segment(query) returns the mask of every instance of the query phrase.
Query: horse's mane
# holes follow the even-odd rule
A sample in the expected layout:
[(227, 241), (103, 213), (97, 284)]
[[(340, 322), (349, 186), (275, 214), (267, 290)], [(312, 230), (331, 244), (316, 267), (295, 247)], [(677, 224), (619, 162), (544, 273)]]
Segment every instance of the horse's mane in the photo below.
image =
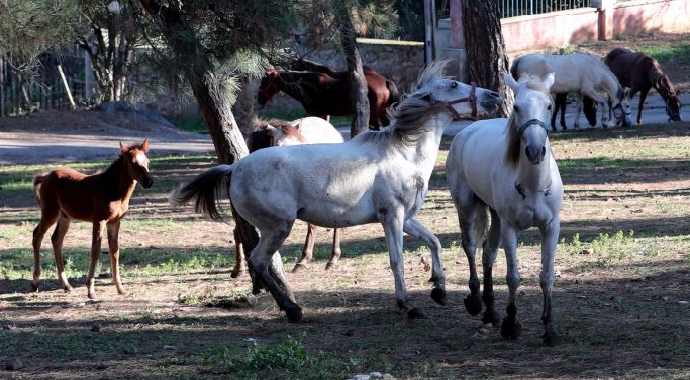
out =
[[(517, 166), (520, 156), (520, 139), (518, 136), (518, 130), (520, 126), (517, 123), (515, 112), (511, 112), (506, 128), (506, 149), (504, 158), (507, 163), (513, 166)], [(553, 100), (551, 97), (550, 92), (543, 84), (539, 77), (525, 74), (523, 74), (517, 83), (524, 84), (530, 89), (544, 93), (551, 99), (553, 110)]]
[(299, 125), (296, 127), (289, 122), (284, 120), (276, 119), (262, 120), (264, 119), (255, 119), (253, 123), (254, 125), (254, 130), (249, 135), (247, 139), (247, 145), (250, 153), (260, 149), (272, 146), (272, 142), (275, 143), (273, 134), (269, 127), (273, 127), (282, 131), (285, 135), (293, 137), (305, 144), (306, 139), (299, 131)]
[(380, 131), (368, 131), (355, 137), (363, 142), (372, 142), (378, 145), (391, 145), (397, 148), (413, 145), (423, 133), (427, 131), (426, 122), (440, 112), (447, 112), (449, 106), (442, 102), (430, 104), (427, 98), (431, 91), (425, 87), (436, 80), (446, 78), (443, 73), (448, 61), (437, 61), (429, 65), (420, 75), (412, 93), (406, 97), (393, 109), (388, 109), (388, 114), (391, 121), (390, 127)]

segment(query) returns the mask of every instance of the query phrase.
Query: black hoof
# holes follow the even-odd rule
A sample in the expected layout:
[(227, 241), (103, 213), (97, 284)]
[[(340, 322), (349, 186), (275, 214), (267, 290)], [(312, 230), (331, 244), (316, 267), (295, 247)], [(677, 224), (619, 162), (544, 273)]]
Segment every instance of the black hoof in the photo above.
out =
[(557, 345), (560, 344), (561, 340), (560, 336), (558, 334), (554, 333), (548, 334), (550, 333), (546, 333), (543, 337), (543, 341), (545, 346), (552, 347)]
[(325, 268), (325, 270), (329, 270), (333, 269), (337, 267), (337, 264), (332, 262), (328, 262)]
[(233, 269), (231, 272), (231, 278), (236, 278), (242, 274), (243, 274), (244, 270), (237, 270)]
[(439, 288), (433, 288), (431, 292), (431, 298), (437, 303), (445, 306), (447, 303), (447, 294), (445, 289)]
[(500, 320), (500, 317), (498, 313), (494, 310), (488, 311), (490, 310), (486, 310), (483, 315), (482, 320), (483, 324), (492, 324), (493, 326), (497, 326)]
[(292, 273), (296, 273), (306, 268), (306, 265), (305, 265), (301, 263), (297, 263), (292, 270)]
[(469, 314), (473, 316), (474, 316), (478, 315), (481, 311), (482, 307), (482, 303), (481, 298), (477, 297), (473, 297), (472, 295), (468, 295), (464, 300), (465, 307)]
[(521, 326), (519, 322), (508, 317), (504, 317), (501, 327), (501, 336), (508, 340), (515, 340), (519, 338), (521, 330)]
[(296, 305), (293, 307), (289, 308), (285, 310), (286, 315), (289, 321), (293, 323), (297, 323), (301, 321), (303, 315), (302, 314), (302, 308)]
[(427, 315), (419, 308), (413, 307), (407, 311), (407, 317), (411, 319), (427, 319)]

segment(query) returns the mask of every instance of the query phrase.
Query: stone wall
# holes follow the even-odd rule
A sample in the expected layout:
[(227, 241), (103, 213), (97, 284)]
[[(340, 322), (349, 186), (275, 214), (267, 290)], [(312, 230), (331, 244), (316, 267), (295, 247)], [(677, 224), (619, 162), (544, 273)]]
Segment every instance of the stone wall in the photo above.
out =
[[(360, 38), (357, 40), (363, 64), (372, 68), (384, 76), (394, 81), (400, 93), (408, 93), (419, 73), (424, 68), (424, 42), (366, 39)], [(333, 47), (313, 52), (303, 58), (332, 67), (339, 71), (346, 71), (346, 63), (344, 58), (337, 48)], [(262, 109), (256, 108), (261, 114), (280, 112), (287, 112), (306, 115), (303, 108), (298, 102), (281, 92), (281, 94), (277, 96)], [(252, 84), (252, 91), (256, 93), (260, 80), (255, 80)]]

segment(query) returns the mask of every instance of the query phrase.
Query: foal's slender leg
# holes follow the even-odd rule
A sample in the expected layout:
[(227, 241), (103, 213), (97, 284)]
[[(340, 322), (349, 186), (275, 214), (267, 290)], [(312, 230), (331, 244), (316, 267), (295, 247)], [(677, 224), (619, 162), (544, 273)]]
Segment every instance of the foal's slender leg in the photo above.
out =
[(111, 271), (113, 283), (116, 287), (118, 294), (123, 295), (127, 293), (121, 283), (121, 279), (119, 271), (119, 246), (118, 239), (119, 235), (120, 221), (107, 224), (107, 229), (108, 241), (111, 264)]
[(484, 244), (482, 257), (484, 276), (484, 288), (482, 298), (486, 307), (482, 319), (485, 324), (491, 323), (495, 326), (499, 323), (500, 319), (499, 314), (495, 309), (494, 298), (492, 272), (493, 267), (501, 240), (501, 234), (500, 219), (497, 213), (491, 208), (491, 225), (489, 235)]
[(34, 257), (34, 264), (32, 286), (33, 292), (38, 290), (40, 275), (40, 249), (42, 240), (47, 230), (55, 223), (59, 216), (60, 210), (58, 209), (50, 209), (42, 207), (41, 214), (41, 219), (33, 231), (32, 245)]
[(103, 231), (106, 225), (106, 221), (96, 221), (93, 223), (92, 234), (92, 243), (90, 263), (89, 271), (88, 273), (86, 282), (88, 294), (88, 298), (95, 299), (95, 289), (94, 278), (97, 265), (100, 255)]
[(302, 254), (300, 258), (293, 268), (293, 273), (298, 271), (303, 268), (307, 268), (307, 263), (312, 260), (313, 251), (315, 240), (315, 231), (316, 227), (308, 222), (307, 227), (308, 227), (307, 232), (306, 239), (303, 248)]
[(245, 261), (244, 249), (239, 231), (236, 226), (233, 231), (235, 246), (236, 260), (235, 265), (231, 272), (231, 278), (235, 278), (239, 276), (244, 270), (243, 262)]
[(560, 222), (557, 218), (547, 225), (541, 228), (541, 253), (542, 269), (540, 273), (540, 285), (543, 291), (544, 299), (544, 306), (542, 320), (545, 325), (544, 344), (551, 346), (557, 344), (558, 340), (558, 335), (554, 325), (552, 307), (552, 296), (554, 277), (554, 263), (555, 255), (560, 229)]
[(509, 301), (506, 309), (507, 315), (503, 320), (501, 327), (501, 335), (508, 340), (513, 340), (519, 338), (521, 327), (517, 317), (517, 306), (516, 304), (517, 292), (520, 282), (520, 277), (518, 272), (516, 255), (517, 237), (518, 231), (513, 227), (502, 221), (501, 226), (503, 247), (505, 251), (507, 267), (506, 281), (509, 289)]
[(402, 208), (392, 208), (380, 207), (378, 217), (383, 226), (386, 240), (389, 252), (390, 265), (394, 275), (396, 296), (398, 307), (405, 310), (407, 316), (412, 319), (417, 318), (424, 318), (426, 317), (422, 310), (411, 305), (406, 292), (404, 277), (404, 265), (402, 252), (403, 240), (403, 217), (404, 213)]
[(51, 239), (53, 246), (56, 263), (58, 278), (66, 292), (70, 292), (72, 289), (64, 270), (64, 263), (62, 255), (62, 249), (64, 241), (64, 238), (69, 228), (71, 222), (71, 218), (62, 212), (61, 215)]
[(404, 232), (423, 241), (426, 246), (430, 249), (432, 261), (432, 275), (429, 281), (435, 283), (431, 293), (431, 298), (439, 304), (446, 305), (447, 301), (447, 296), (445, 286), (445, 277), (442, 264), (441, 253), (441, 245), (437, 237), (427, 229), (415, 218), (410, 218), (404, 222), (403, 227)]
[(283, 225), (279, 222), (273, 225), (271, 230), (265, 229), (261, 230), (261, 236), (258, 244), (252, 252), (248, 262), (255, 274), (260, 277), (276, 301), (279, 307), (284, 310), (288, 318), (292, 322), (299, 322), (302, 317), (302, 310), (294, 301), (291, 296), (291, 290), (286, 280), (281, 280), (282, 286), (276, 280), (269, 269), (269, 265), (275, 253), (280, 247), (289, 234), (294, 221), (284, 221)]
[(342, 228), (334, 228), (333, 235), (332, 248), (332, 252), (330, 260), (327, 264), (325, 269), (328, 270), (336, 266), (338, 261), (341, 254), (340, 242), (342, 233)]

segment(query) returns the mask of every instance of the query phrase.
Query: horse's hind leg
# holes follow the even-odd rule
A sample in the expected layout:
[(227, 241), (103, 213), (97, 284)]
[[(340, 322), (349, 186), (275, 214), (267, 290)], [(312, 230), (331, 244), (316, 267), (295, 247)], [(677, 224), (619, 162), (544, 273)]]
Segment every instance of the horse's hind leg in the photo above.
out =
[(497, 325), (500, 320), (499, 313), (495, 310), (494, 299), (492, 271), (500, 243), (500, 219), (497, 213), (491, 208), (491, 225), (488, 237), (484, 243), (482, 257), (484, 276), (484, 286), (482, 298), (486, 307), (482, 319), (485, 324), (490, 324)]
[(471, 293), (464, 300), (464, 304), (466, 309), (470, 315), (477, 315), (481, 312), (482, 306), (482, 301), (480, 293), (480, 283), (477, 272), (475, 259), (476, 251), (475, 221), (478, 212), (486, 212), (483, 210), (479, 210), (477, 201), (472, 193), (464, 195), (469, 199), (462, 201), (456, 198), (455, 202), (462, 234), (462, 247), (467, 257), (470, 271), (470, 278), (468, 284)]
[(441, 260), (441, 245), (437, 237), (423, 226), (418, 220), (412, 218), (405, 221), (403, 225), (404, 232), (423, 241), (426, 246), (430, 249), (432, 261), (432, 275), (430, 281), (434, 283), (434, 287), (431, 293), (431, 298), (439, 304), (444, 305), (447, 303), (447, 296), (445, 286), (445, 277)]
[(51, 239), (53, 246), (56, 263), (58, 278), (66, 292), (70, 292), (72, 288), (65, 273), (64, 267), (64, 263), (62, 255), (62, 249), (64, 241), (64, 238), (68, 230), (71, 223), (71, 218), (62, 212), (56, 227)]
[(92, 234), (92, 243), (90, 261), (89, 271), (87, 275), (86, 285), (87, 285), (88, 298), (95, 299), (95, 289), (94, 278), (98, 261), (99, 261), (101, 248), (103, 231), (106, 225), (106, 221), (96, 221), (93, 223)]
[(281, 310), (285, 310), (286, 315), (291, 322), (299, 322), (302, 317), (302, 311), (292, 298), (291, 291), (286, 280), (280, 285), (269, 270), (269, 264), (274, 254), (280, 247), (288, 236), (292, 227), (293, 221), (283, 221), (282, 226), (280, 222), (272, 224), (273, 229), (262, 229), (259, 242), (249, 258), (248, 262), (254, 272), (261, 278), (276, 301)]
[(60, 211), (58, 208), (45, 207), (41, 206), (41, 219), (33, 231), (32, 245), (34, 258), (34, 264), (32, 286), (33, 292), (38, 290), (40, 275), (40, 249), (42, 240), (46, 232), (58, 219)]
[(116, 287), (118, 294), (122, 295), (126, 294), (126, 291), (122, 285), (119, 270), (119, 246), (118, 239), (119, 235), (120, 221), (116, 221), (107, 225), (107, 231), (109, 250), (111, 265), (111, 271), (113, 283)]
[(517, 317), (517, 307), (516, 303), (517, 297), (517, 292), (520, 282), (520, 278), (517, 266), (516, 252), (517, 240), (517, 230), (503, 221), (501, 222), (502, 241), (506, 257), (507, 271), (506, 280), (509, 291), (509, 301), (506, 309), (507, 315), (503, 320), (501, 327), (501, 335), (508, 340), (513, 340), (519, 337), (521, 330), (521, 326)]
[(305, 242), (303, 248), (302, 254), (300, 258), (293, 268), (292, 272), (295, 273), (303, 268), (307, 268), (307, 264), (312, 258), (315, 241), (315, 231), (316, 227), (308, 222), (307, 227), (308, 227)]
[(234, 267), (231, 272), (231, 278), (235, 278), (242, 274), (244, 270), (243, 262), (245, 261), (244, 246), (243, 246), (239, 230), (236, 225), (233, 231), (235, 245), (236, 261)]
[(544, 297), (544, 306), (542, 320), (545, 326), (544, 343), (550, 346), (557, 344), (558, 340), (558, 335), (555, 328), (552, 307), (552, 296), (554, 277), (554, 263), (555, 255), (560, 229), (560, 221), (557, 219), (541, 229), (541, 249), (542, 269), (540, 273), (540, 285), (542, 289)]
[(331, 257), (325, 268), (327, 270), (328, 270), (336, 266), (339, 259), (341, 255), (341, 251), (340, 244), (342, 232), (342, 228), (334, 228), (332, 246), (332, 252)]

